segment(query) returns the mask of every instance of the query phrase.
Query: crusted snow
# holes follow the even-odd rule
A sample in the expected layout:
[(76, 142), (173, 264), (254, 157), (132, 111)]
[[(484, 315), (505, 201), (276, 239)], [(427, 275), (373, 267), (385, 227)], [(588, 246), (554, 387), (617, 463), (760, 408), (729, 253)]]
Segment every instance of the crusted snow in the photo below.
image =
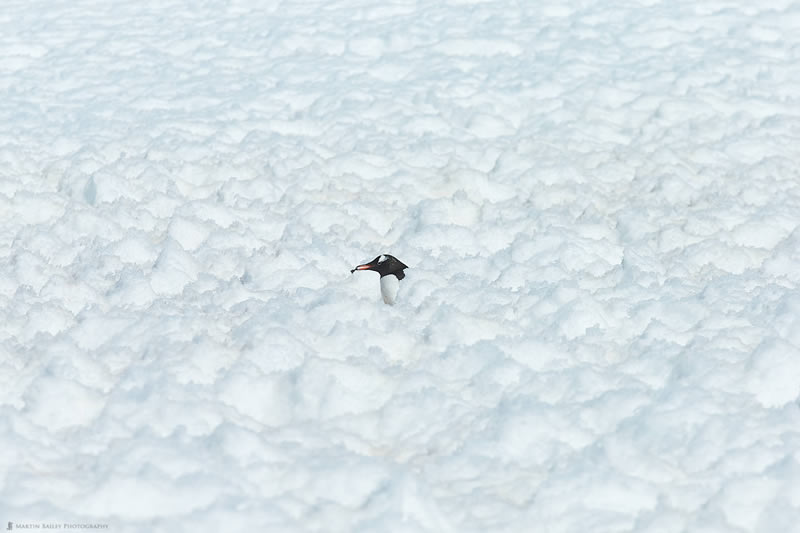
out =
[[(0, 28), (0, 524), (105, 524), (114, 532), (239, 531), (546, 532), (799, 531), (800, 495), (800, 4), (790, 0), (495, 2), (473, 0), (392, 1), (49, 1), (5, 2)], [(359, 260), (389, 252), (410, 266), (394, 306), (383, 305), (374, 275), (350, 276)]]

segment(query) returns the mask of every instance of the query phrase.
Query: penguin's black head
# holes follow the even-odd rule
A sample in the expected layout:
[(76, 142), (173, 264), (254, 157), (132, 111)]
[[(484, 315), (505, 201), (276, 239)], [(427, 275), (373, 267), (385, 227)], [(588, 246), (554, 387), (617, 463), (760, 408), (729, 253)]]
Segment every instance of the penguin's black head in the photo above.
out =
[(409, 267), (391, 255), (383, 254), (369, 262), (358, 266), (351, 270), (351, 274), (357, 270), (370, 270), (378, 272), (381, 277), (388, 275), (395, 275), (401, 281), (405, 276), (403, 270)]

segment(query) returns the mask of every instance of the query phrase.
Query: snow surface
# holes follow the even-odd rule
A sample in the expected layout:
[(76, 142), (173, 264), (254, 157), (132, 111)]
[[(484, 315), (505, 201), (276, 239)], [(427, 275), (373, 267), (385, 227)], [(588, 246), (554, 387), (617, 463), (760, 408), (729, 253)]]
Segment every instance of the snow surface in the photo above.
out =
[[(0, 522), (105, 523), (110, 531), (661, 532), (800, 532), (800, 1), (752, 0), (370, 1), (8, 0), (0, 13)], [(349, 275), (351, 267), (387, 252), (409, 265), (395, 307), (382, 304), (376, 275)]]

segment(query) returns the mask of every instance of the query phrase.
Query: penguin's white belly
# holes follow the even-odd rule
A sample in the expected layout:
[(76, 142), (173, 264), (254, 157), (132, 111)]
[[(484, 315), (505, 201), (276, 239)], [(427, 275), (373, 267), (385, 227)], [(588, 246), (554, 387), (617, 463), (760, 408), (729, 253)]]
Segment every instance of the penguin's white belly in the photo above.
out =
[(399, 287), (399, 281), (395, 275), (387, 275), (380, 278), (380, 284), (383, 300), (386, 304), (393, 305), (395, 301)]

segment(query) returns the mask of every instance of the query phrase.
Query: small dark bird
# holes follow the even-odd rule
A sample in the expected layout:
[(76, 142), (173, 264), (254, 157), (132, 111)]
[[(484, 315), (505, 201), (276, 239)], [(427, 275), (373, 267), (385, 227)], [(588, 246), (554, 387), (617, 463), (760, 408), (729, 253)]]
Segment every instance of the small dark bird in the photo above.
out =
[(384, 254), (377, 257), (368, 263), (356, 266), (351, 272), (352, 273), (358, 270), (371, 270), (380, 273), (380, 287), (383, 300), (386, 304), (393, 305), (399, 288), (399, 281), (405, 277), (403, 270), (409, 267), (391, 255)]

